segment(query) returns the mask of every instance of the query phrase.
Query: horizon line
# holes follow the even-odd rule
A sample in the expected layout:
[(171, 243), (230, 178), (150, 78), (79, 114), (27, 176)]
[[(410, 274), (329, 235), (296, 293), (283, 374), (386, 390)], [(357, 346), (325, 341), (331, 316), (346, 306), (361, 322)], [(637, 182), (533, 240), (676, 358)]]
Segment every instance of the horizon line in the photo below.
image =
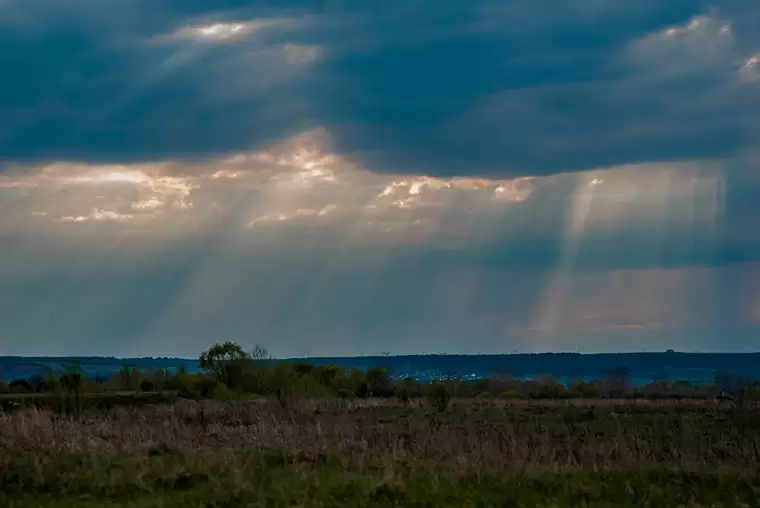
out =
[[(635, 351), (613, 352), (553, 352), (549, 351), (543, 352), (518, 352), (496, 353), (413, 353), (392, 355), (388, 354), (356, 355), (291, 356), (285, 357), (271, 357), (270, 360), (303, 360), (376, 358), (435, 357), (474, 357), (497, 356), (529, 356), (552, 355), (579, 356), (643, 355), (663, 355), (667, 354), (690, 355), (759, 355), (760, 351), (728, 351), (718, 352), (678, 351), (669, 349), (662, 351)], [(30, 360), (61, 359), (76, 359), (80, 358), (93, 359), (139, 360), (151, 359), (156, 360), (170, 360), (197, 361), (198, 357), (146, 356), (115, 356), (81, 355), (53, 356), (0, 355), (0, 360), (7, 359), (26, 359)]]

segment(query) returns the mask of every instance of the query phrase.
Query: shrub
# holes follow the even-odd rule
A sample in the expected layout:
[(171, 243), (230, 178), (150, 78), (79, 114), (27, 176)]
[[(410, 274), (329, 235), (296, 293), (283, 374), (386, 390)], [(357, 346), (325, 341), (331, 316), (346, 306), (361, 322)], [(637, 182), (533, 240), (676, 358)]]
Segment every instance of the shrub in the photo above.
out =
[(269, 376), (268, 383), (269, 392), (273, 394), (283, 408), (287, 408), (291, 400), (297, 393), (298, 376), (292, 364), (283, 362), (276, 365)]
[(410, 398), (410, 390), (405, 382), (399, 382), (395, 387), (394, 391), (396, 396), (402, 403), (407, 404)]
[(345, 376), (344, 375), (343, 368), (333, 364), (329, 364), (314, 369), (314, 373), (317, 380), (322, 384), (326, 386), (332, 386), (335, 381)]
[(439, 412), (444, 412), (448, 408), (451, 398), (451, 393), (445, 385), (439, 383), (435, 383), (430, 386), (427, 394), (427, 398), (432, 407), (436, 409)]
[(588, 398), (592, 398), (599, 397), (602, 391), (601, 388), (597, 384), (581, 380), (583, 381), (578, 382), (571, 385), (569, 389), (571, 395), (581, 397)]
[(294, 370), (301, 375), (308, 375), (313, 372), (315, 367), (314, 364), (306, 362), (299, 362), (294, 364)]
[(193, 379), (192, 386), (192, 391), (204, 398), (209, 398), (213, 397), (220, 386), (220, 381), (213, 377), (204, 375), (198, 375)]
[(155, 369), (152, 375), (153, 391), (159, 391), (164, 389), (168, 383), (170, 376), (170, 371), (163, 369), (159, 368)]
[(419, 382), (413, 378), (405, 378), (404, 382), (409, 391), (410, 398), (422, 397), (426, 394), (427, 390), (427, 385), (423, 383)]
[(166, 383), (166, 388), (170, 390), (175, 390), (181, 394), (185, 394), (189, 393), (192, 389), (191, 384), (191, 377), (182, 370), (178, 370), (176, 374), (170, 377), (169, 378)]
[(380, 397), (388, 397), (392, 395), (393, 391), (388, 373), (385, 369), (378, 367), (375, 367), (368, 369), (366, 376), (368, 387), (373, 396)]
[(476, 397), (481, 394), (487, 393), (489, 390), (489, 383), (488, 379), (477, 379), (479, 380), (467, 381), (462, 381), (459, 386), (458, 395), (464, 397)]
[(271, 358), (267, 350), (257, 344), (251, 353), (249, 353), (249, 366), (244, 381), (244, 390), (250, 393), (258, 394), (262, 395), (266, 393), (267, 389), (266, 383), (269, 372), (269, 365)]
[(120, 369), (119, 374), (120, 383), (121, 383), (120, 389), (132, 391), (137, 391), (139, 387), (141, 375), (140, 370), (125, 363)]
[(139, 387), (141, 391), (146, 392), (151, 392), (155, 391), (155, 385), (153, 381), (148, 379), (143, 379), (145, 380), (142, 380)]
[(351, 390), (356, 397), (365, 398), (369, 395), (369, 388), (365, 373), (360, 369), (351, 369), (346, 375), (346, 388)]
[(9, 388), (7, 383), (4, 380), (0, 379), (0, 394), (4, 394), (9, 392)]
[(80, 373), (76, 372), (69, 372), (60, 376), (60, 386), (64, 389), (71, 392), (75, 393), (79, 393), (81, 389), (82, 383), (82, 377)]
[(364, 399), (368, 397), (370, 393), (369, 387), (367, 383), (365, 382), (360, 383), (355, 391), (356, 396), (362, 399)]
[(228, 402), (242, 399), (241, 398), (241, 394), (227, 387), (226, 385), (219, 383), (211, 395), (212, 399), (222, 402)]
[(541, 380), (531, 392), (531, 397), (538, 399), (555, 399), (564, 397), (567, 392), (564, 386), (555, 379), (551, 377), (548, 377)]
[(48, 374), (44, 376), (39, 388), (42, 392), (49, 393), (54, 393), (60, 389), (61, 379), (60, 377), (53, 374)]

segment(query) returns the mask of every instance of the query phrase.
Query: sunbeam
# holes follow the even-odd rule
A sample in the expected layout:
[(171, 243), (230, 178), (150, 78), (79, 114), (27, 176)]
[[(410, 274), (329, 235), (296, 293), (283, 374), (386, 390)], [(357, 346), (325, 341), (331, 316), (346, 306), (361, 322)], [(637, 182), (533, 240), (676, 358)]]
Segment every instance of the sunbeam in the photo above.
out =
[(562, 243), (559, 262), (551, 282), (546, 290), (545, 301), (539, 308), (535, 327), (540, 331), (541, 339), (540, 349), (556, 348), (557, 332), (557, 326), (562, 314), (565, 310), (565, 304), (568, 297), (568, 290), (573, 274), (574, 264), (583, 241), (589, 214), (597, 187), (604, 185), (604, 180), (597, 178), (590, 178), (580, 175), (577, 179), (576, 187), (566, 215), (567, 221), (561, 240)]
[[(1, 230), (7, 236), (48, 236), (63, 256), (37, 276), (57, 286), (39, 301), (34, 313), (52, 322), (65, 322), (69, 313), (91, 311), (100, 317), (75, 328), (85, 335), (108, 324), (107, 315), (120, 307), (134, 309), (140, 316), (122, 326), (127, 348), (147, 354), (158, 340), (168, 355), (173, 340), (190, 349), (201, 346), (216, 329), (250, 347), (257, 341), (284, 355), (318, 351), (379, 353), (394, 348), (424, 352), (468, 350), (468, 335), (476, 334), (482, 349), (537, 351), (598, 347), (602, 336), (654, 336), (720, 320), (722, 307), (714, 293), (724, 291), (726, 275), (713, 269), (694, 271), (674, 264), (677, 258), (715, 264), (725, 249), (725, 171), (707, 162), (631, 165), (571, 174), (503, 179), (384, 174), (369, 170), (331, 150), (331, 134), (324, 128), (307, 131), (267, 147), (196, 162), (163, 161), (134, 164), (46, 163), (4, 175), (0, 181), (7, 216), (15, 218)], [(125, 252), (144, 253), (134, 272), (154, 274), (124, 292), (67, 304), (68, 294), (92, 291), (106, 274), (118, 269), (114, 284), (126, 284)], [(37, 255), (38, 242), (20, 241), (4, 256), (18, 266)], [(14, 325), (14, 333), (30, 333), (40, 325), (31, 321)], [(755, 308), (746, 303), (743, 321), (754, 322)], [(386, 323), (392, 323), (381, 346), (374, 342)], [(286, 339), (298, 336), (297, 348)]]

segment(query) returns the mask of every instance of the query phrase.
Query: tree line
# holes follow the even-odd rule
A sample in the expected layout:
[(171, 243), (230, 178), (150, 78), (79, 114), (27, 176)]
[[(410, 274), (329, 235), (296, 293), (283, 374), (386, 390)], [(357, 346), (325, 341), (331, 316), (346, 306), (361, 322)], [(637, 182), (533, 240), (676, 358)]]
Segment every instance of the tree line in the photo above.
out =
[(550, 376), (527, 380), (514, 378), (503, 370), (484, 379), (463, 380), (452, 377), (430, 383), (420, 382), (412, 378), (394, 379), (385, 367), (347, 369), (336, 364), (318, 365), (304, 361), (283, 361), (272, 358), (264, 347), (257, 346), (250, 352), (235, 342), (216, 343), (198, 357), (200, 372), (190, 373), (182, 366), (176, 370), (162, 369), (147, 371), (124, 365), (117, 374), (101, 379), (89, 379), (82, 375), (81, 368), (75, 364), (63, 375), (49, 374), (38, 379), (33, 384), (23, 379), (10, 386), (0, 383), (0, 392), (14, 391), (18, 393), (40, 392), (54, 394), (79, 406), (82, 395), (126, 392), (158, 393), (171, 392), (183, 397), (229, 399), (244, 397), (274, 397), (285, 407), (295, 398), (339, 397), (344, 398), (395, 397), (405, 402), (414, 397), (429, 397), (435, 407), (446, 407), (451, 397), (494, 397), (523, 399), (603, 398), (718, 398), (727, 391), (742, 401), (760, 398), (760, 385), (754, 381), (724, 374), (716, 376), (716, 384), (695, 385), (686, 381), (657, 380), (644, 387), (632, 387), (630, 372), (624, 368), (615, 369), (608, 375), (593, 381), (578, 379), (567, 385)]

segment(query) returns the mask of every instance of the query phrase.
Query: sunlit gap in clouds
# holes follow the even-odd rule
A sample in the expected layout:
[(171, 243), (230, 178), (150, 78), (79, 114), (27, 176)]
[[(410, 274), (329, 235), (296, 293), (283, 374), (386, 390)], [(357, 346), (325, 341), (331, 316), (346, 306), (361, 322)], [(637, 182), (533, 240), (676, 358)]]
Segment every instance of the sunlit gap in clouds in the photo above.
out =
[[(338, 208), (331, 200), (348, 190), (342, 177), (347, 172), (344, 163), (321, 148), (326, 132), (316, 131), (306, 133), (263, 150), (232, 155), (209, 165), (208, 169), (202, 170), (205, 175), (201, 191), (219, 185), (218, 203), (225, 211), (226, 219), (213, 221), (212, 228), (225, 231), (224, 235), (213, 234), (203, 241), (215, 244), (208, 248), (205, 257), (197, 260), (193, 272), (152, 334), (157, 335), (168, 333), (178, 321), (196, 323), (192, 327), (209, 327), (209, 333), (213, 333), (213, 324), (217, 316), (225, 315), (226, 300), (247, 297), (258, 307), (269, 309), (269, 314), (281, 315), (286, 306), (287, 318), (280, 320), (283, 328), (299, 321), (299, 300), (307, 301), (309, 282), (318, 278), (324, 266), (298, 267), (295, 271), (286, 269), (295, 254), (308, 255), (313, 231)], [(243, 273), (230, 273), (230, 266), (241, 266), (234, 257), (241, 247), (250, 259)], [(303, 230), (295, 244), (282, 236), (289, 227)], [(339, 255), (339, 250), (335, 248), (312, 258), (320, 260)], [(300, 286), (294, 294), (285, 295), (287, 289), (292, 287), (296, 278)], [(259, 286), (248, 283), (253, 275)], [(258, 256), (263, 252), (270, 256)]]
[[(219, 211), (209, 223), (210, 234), (202, 238), (205, 245), (192, 261), (192, 268), (151, 332), (153, 336), (165, 335), (176, 329), (176, 322), (187, 323), (188, 330), (201, 328), (213, 334), (216, 316), (225, 315), (226, 301), (246, 294), (260, 305), (262, 299), (282, 303), (282, 296), (273, 293), (261, 294), (261, 287), (248, 285), (250, 273), (257, 273), (260, 284), (265, 287), (290, 287), (287, 272), (280, 269), (291, 257), (286, 247), (273, 259), (269, 257), (263, 267), (256, 252), (273, 249), (272, 238), (258, 234), (262, 227), (276, 227), (278, 223), (327, 215), (322, 213), (307, 213), (301, 203), (316, 185), (334, 181), (329, 168), (322, 168), (326, 161), (307, 147), (310, 137), (308, 133), (266, 149), (250, 153), (232, 155), (194, 170), (202, 175), (201, 191), (214, 185), (220, 186), (220, 193), (213, 203)], [(231, 271), (236, 264), (235, 254), (241, 245), (250, 247), (250, 257), (244, 273)]]
[[(349, 272), (349, 277), (361, 277), (347, 283), (356, 291), (352, 296), (350, 308), (343, 309), (344, 313), (360, 312), (372, 296), (374, 285), (381, 281), (387, 270), (414, 270), (410, 266), (391, 267), (392, 254), (400, 245), (413, 240), (407, 237), (410, 225), (403, 223), (384, 229), (374, 222), (378, 215), (377, 197), (372, 190), (383, 183), (379, 176), (352, 165), (338, 156), (327, 152), (329, 137), (325, 131), (317, 130), (297, 137), (284, 157), (277, 159), (296, 167), (298, 171), (277, 175), (272, 178), (271, 193), (262, 201), (262, 205), (281, 204), (283, 195), (290, 197), (286, 201), (291, 209), (296, 208), (296, 202), (317, 189), (332, 188), (336, 198), (356, 195), (347, 203), (330, 203), (320, 208), (297, 208), (295, 214), (280, 213), (276, 218), (283, 221), (306, 215), (324, 216), (333, 211), (341, 215), (339, 223), (340, 232), (333, 235), (330, 246), (315, 258), (316, 265), (310, 267), (308, 279), (300, 281), (300, 287), (290, 305), (287, 318), (278, 333), (285, 337), (297, 334), (303, 323), (310, 320), (322, 302), (320, 302), (346, 274), (347, 267), (361, 266), (359, 274)], [(368, 243), (372, 245), (372, 258), (357, 260), (356, 246)], [(361, 337), (354, 337), (355, 349), (361, 350)], [(255, 228), (261, 222), (258, 218), (248, 225)], [(394, 205), (379, 206), (387, 213)], [(418, 225), (412, 220), (411, 229)], [(355, 187), (362, 184), (367, 190)], [(323, 337), (327, 342), (332, 337)], [(394, 187), (393, 183), (384, 187)]]
[[(364, 170), (329, 152), (329, 136), (323, 129), (305, 133), (265, 150), (247, 154), (237, 154), (215, 164), (208, 180), (220, 182), (229, 181), (239, 190), (249, 185), (254, 194), (251, 201), (240, 207), (247, 219), (247, 233), (239, 232), (255, 248), (271, 249), (275, 241), (282, 254), (262, 267), (252, 260), (250, 271), (267, 270), (258, 279), (262, 286), (273, 288), (271, 277), (287, 277), (288, 271), (279, 269), (289, 260), (291, 248), (300, 250), (313, 263), (307, 270), (299, 269), (298, 289), (281, 305), (287, 305), (287, 311), (273, 309), (280, 314), (287, 312), (287, 319), (280, 319), (279, 337), (298, 333), (299, 327), (313, 316), (319, 304), (341, 279), (356, 268), (360, 278), (347, 284), (357, 290), (352, 299), (352, 308), (360, 310), (373, 296), (373, 288), (390, 272), (415, 272), (425, 260), (423, 256), (404, 257), (405, 266), (394, 265), (398, 251), (415, 245), (426, 246), (433, 242), (445, 247), (464, 248), (477, 235), (487, 233), (476, 228), (479, 214), (497, 214), (511, 203), (519, 203), (531, 193), (530, 178), (514, 181), (457, 178), (438, 179), (421, 176), (405, 176), (381, 175)], [(213, 274), (224, 269), (214, 265), (203, 278), (214, 287), (216, 295), (239, 291), (244, 274), (226, 282), (226, 289)], [(194, 303), (192, 313), (197, 319), (200, 313), (212, 314), (221, 300), (216, 298), (209, 307)], [(207, 283), (201, 282), (187, 289), (185, 300), (195, 300)], [(187, 305), (180, 303), (166, 323), (187, 314)], [(298, 236), (296, 244), (283, 239), (288, 231)], [(463, 219), (450, 211), (455, 208), (465, 209)], [(468, 208), (466, 197), (481, 194)], [(277, 279), (277, 285), (288, 287), (293, 282)], [(456, 219), (454, 226), (447, 224), (447, 214)], [(362, 252), (371, 254), (369, 258), (355, 259)], [(257, 292), (257, 287), (248, 287), (249, 292)], [(277, 300), (270, 292), (266, 298)]]
[[(695, 302), (700, 299), (685, 292), (694, 290), (683, 275), (688, 268), (667, 268), (675, 252), (687, 258), (697, 252), (710, 255), (721, 242), (725, 175), (708, 164), (674, 164), (640, 165), (577, 174), (575, 189), (567, 208), (559, 262), (538, 306), (531, 331), (536, 350), (557, 350), (559, 337), (571, 331), (601, 333), (605, 331), (592, 323), (617, 321), (627, 329), (645, 329), (650, 326), (674, 326), (675, 316), (661, 316), (678, 307), (679, 298)], [(583, 244), (592, 234), (595, 242), (604, 241), (616, 244), (598, 245), (589, 250), (625, 255), (625, 246), (629, 243), (653, 262), (653, 266), (636, 269), (640, 277), (630, 280), (627, 289), (629, 311), (617, 308), (620, 302), (596, 298), (594, 311), (585, 308), (588, 294), (574, 294), (574, 290), (583, 287), (590, 280), (597, 280), (594, 273), (576, 265), (583, 255)], [(654, 312), (633, 304), (637, 302), (657, 302), (664, 312)], [(710, 300), (712, 281), (701, 289), (700, 298)], [(670, 272), (668, 292), (663, 293), (663, 277)], [(654, 315), (658, 316), (658, 322), (646, 322)], [(597, 291), (608, 292), (602, 287), (596, 287)], [(715, 271), (708, 271), (711, 278)]]
[[(538, 212), (562, 213), (552, 196), (570, 194), (565, 217), (560, 262), (535, 312), (530, 339), (535, 350), (557, 349), (558, 331), (583, 330), (608, 314), (630, 331), (667, 320), (648, 307), (642, 307), (642, 319), (637, 321), (636, 311), (614, 308), (618, 305), (633, 306), (634, 300), (598, 301), (592, 310), (588, 301), (575, 302), (574, 289), (588, 279), (576, 267), (587, 239), (617, 238), (631, 230), (634, 241), (660, 251), (664, 260), (680, 240), (683, 249), (713, 245), (721, 233), (723, 174), (700, 163), (629, 166), (569, 175), (502, 180), (481, 178), (437, 178), (421, 175), (382, 174), (369, 171), (331, 151), (328, 131), (319, 128), (262, 149), (223, 156), (215, 160), (182, 163), (170, 161), (130, 165), (56, 164), (9, 173), (0, 180), (0, 191), (16, 198), (9, 212), (18, 227), (42, 236), (48, 233), (64, 238), (61, 266), (76, 260), (78, 249), (96, 248), (98, 261), (73, 272), (83, 286), (95, 275), (110, 268), (110, 258), (128, 243), (138, 245), (151, 235), (185, 239), (196, 249), (172, 258), (161, 277), (173, 280), (171, 291), (157, 301), (134, 345), (147, 338), (177, 334), (177, 322), (195, 337), (199, 328), (212, 334), (219, 319), (237, 319), (227, 312), (227, 302), (243, 297), (256, 307), (283, 317), (268, 324), (279, 338), (303, 333), (330, 291), (352, 291), (349, 311), (363, 312), (380, 297), (377, 288), (392, 279), (392, 285), (422, 272), (419, 304), (400, 324), (415, 333), (435, 333), (435, 327), (456, 321), (456, 316), (431, 317), (431, 313), (466, 305), (489, 272), (487, 267), (467, 275), (441, 267), (435, 274), (425, 267), (428, 254), (448, 250), (452, 261), (480, 251), (492, 242), (526, 241), (524, 231), (542, 227)], [(650, 293), (664, 290), (653, 278), (623, 277), (637, 299), (651, 303)], [(663, 297), (676, 299), (684, 279), (672, 274)], [(462, 281), (460, 293), (449, 291), (452, 279)], [(170, 251), (170, 239), (155, 249)], [(513, 335), (505, 333), (502, 341), (507, 348)], [(536, 191), (544, 185), (555, 190), (544, 194)], [(388, 310), (393, 303), (382, 299)]]

